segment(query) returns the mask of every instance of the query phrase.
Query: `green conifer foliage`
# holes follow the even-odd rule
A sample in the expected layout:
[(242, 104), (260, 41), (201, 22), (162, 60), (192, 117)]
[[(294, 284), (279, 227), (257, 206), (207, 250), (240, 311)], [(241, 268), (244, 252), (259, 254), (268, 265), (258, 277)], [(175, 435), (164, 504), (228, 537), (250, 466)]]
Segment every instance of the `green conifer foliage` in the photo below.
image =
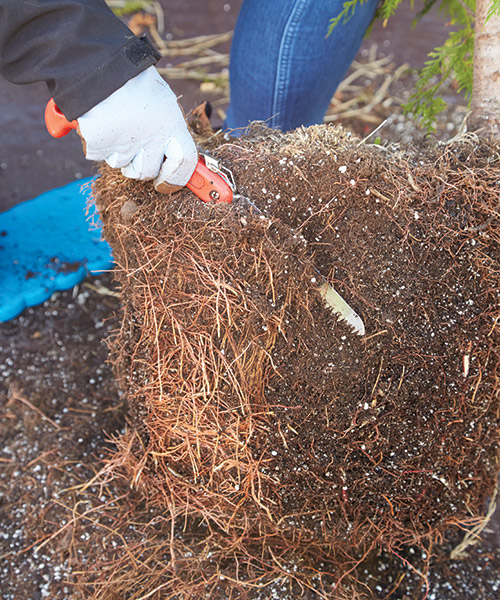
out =
[[(476, 0), (424, 0), (424, 6), (415, 14), (414, 25), (418, 27), (418, 22), (422, 16), (433, 10), (438, 10), (450, 31), (444, 43), (429, 52), (428, 59), (420, 73), (415, 89), (404, 108), (406, 114), (411, 114), (419, 120), (422, 126), (428, 130), (434, 130), (436, 116), (447, 106), (440, 92), (444, 84), (451, 79), (456, 81), (458, 91), (463, 93), (466, 99), (470, 102), (473, 90), (473, 57), (475, 14)], [(367, 0), (347, 0), (343, 5), (343, 10), (330, 21), (329, 34), (341, 22), (345, 22), (352, 17), (357, 6), (363, 4)], [(375, 18), (384, 20), (384, 25), (394, 14), (403, 0), (384, 0), (378, 9)], [(490, 0), (489, 17), (500, 14), (500, 0)]]

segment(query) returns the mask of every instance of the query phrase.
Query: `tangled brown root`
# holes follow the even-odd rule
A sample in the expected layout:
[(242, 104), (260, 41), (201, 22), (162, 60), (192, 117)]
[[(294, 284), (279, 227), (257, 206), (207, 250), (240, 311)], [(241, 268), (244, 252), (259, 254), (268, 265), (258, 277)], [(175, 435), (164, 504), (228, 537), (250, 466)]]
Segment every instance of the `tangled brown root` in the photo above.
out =
[[(113, 530), (123, 540), (131, 520), (137, 524), (134, 544), (108, 558), (87, 577), (102, 598), (265, 598), (284, 586), (293, 597), (347, 598), (370, 593), (355, 583), (357, 566), (376, 548), (384, 547), (399, 557), (410, 544), (431, 550), (450, 527), (476, 523), (495, 482), (498, 466), (499, 384), (499, 245), (500, 169), (497, 146), (469, 139), (405, 154), (361, 144), (339, 129), (323, 126), (282, 134), (261, 130), (254, 137), (220, 145), (216, 153), (235, 176), (239, 192), (251, 200), (240, 199), (229, 205), (205, 205), (186, 190), (171, 196), (158, 195), (150, 184), (133, 183), (104, 168), (95, 190), (106, 236), (114, 251), (123, 301), (122, 327), (110, 344), (116, 371), (130, 402), (133, 427), (117, 441), (117, 449), (102, 474), (102, 481), (133, 487), (115, 511)], [(363, 317), (367, 334), (360, 338), (325, 306), (316, 288), (324, 276)], [(425, 578), (425, 564), (414, 568)]]

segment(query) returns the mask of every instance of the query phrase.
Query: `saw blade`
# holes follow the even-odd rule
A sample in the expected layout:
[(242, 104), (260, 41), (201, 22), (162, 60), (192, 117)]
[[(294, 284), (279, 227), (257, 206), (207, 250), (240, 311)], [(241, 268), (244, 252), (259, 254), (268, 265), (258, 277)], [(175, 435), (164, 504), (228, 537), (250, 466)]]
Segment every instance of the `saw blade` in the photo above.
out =
[[(362, 319), (330, 284), (326, 280), (322, 274), (316, 269), (315, 269), (319, 276), (323, 282), (318, 289), (326, 305), (337, 315), (339, 319), (344, 320), (351, 325), (355, 332), (361, 336), (365, 335), (365, 327)], [(256, 211), (259, 215), (263, 216), (262, 212), (248, 197), (241, 194), (235, 194), (233, 198), (233, 202), (236, 200)]]
[(365, 336), (365, 327), (362, 319), (332, 286), (325, 281), (318, 289), (325, 303), (340, 319), (344, 320), (351, 325), (357, 334), (361, 336)]

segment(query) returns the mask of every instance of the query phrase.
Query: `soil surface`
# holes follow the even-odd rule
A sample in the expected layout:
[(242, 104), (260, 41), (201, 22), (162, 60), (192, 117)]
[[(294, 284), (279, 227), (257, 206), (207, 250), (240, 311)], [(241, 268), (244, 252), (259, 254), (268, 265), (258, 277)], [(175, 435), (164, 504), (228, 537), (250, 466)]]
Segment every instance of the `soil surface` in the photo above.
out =
[[(92, 523), (92, 498), (100, 492), (91, 486), (89, 497), (76, 487), (91, 481), (113, 444), (109, 437), (126, 430), (128, 410), (107, 360), (109, 354), (104, 341), (119, 324), (119, 302), (110, 276), (91, 279), (67, 292), (58, 293), (41, 306), (26, 310), (21, 316), (0, 327), (0, 595), (5, 600), (67, 599), (79, 597), (71, 584), (73, 567), (82, 563), (75, 537), (90, 538), (90, 531), (75, 522), (72, 508), (80, 501), (81, 512), (87, 511), (89, 527)], [(4, 209), (49, 189), (90, 174), (93, 168), (81, 155), (80, 141), (74, 136), (54, 141), (47, 136), (41, 118), (47, 95), (43, 84), (19, 88), (0, 81), (2, 144), (0, 151), (0, 206)], [(459, 545), (464, 536), (453, 532), (435, 552), (426, 586), (410, 564), (411, 554), (400, 560), (381, 551), (378, 559), (365, 567), (366, 582), (375, 598), (412, 599), (427, 597), (433, 600), (495, 600), (500, 591), (500, 514), (497, 510), (481, 535), (481, 542), (471, 546), (458, 558), (450, 560), (450, 552)], [(211, 19), (210, 33), (232, 28), (240, 2), (190, 0), (182, 2), (161, 2), (168, 12), (168, 29), (176, 38), (207, 33), (207, 19)], [(378, 26), (364, 47), (365, 57), (374, 39), (385, 52), (397, 51), (395, 63), (407, 61), (416, 66), (422, 65), (429, 36), (435, 44), (442, 42), (443, 28), (431, 19), (422, 33), (409, 34), (409, 11), (387, 31)], [(183, 98), (182, 105), (188, 110), (207, 97), (196, 82), (175, 82), (174, 88)], [(394, 142), (407, 126), (402, 118), (389, 130)], [(101, 502), (108, 503), (113, 514), (113, 499), (102, 490)], [(366, 123), (353, 121), (348, 123), (360, 132), (366, 131)], [(275, 589), (271, 598), (284, 598), (285, 590)], [(453, 122), (447, 133), (455, 132), (459, 122)], [(216, 112), (213, 122), (216, 127), (222, 121)]]

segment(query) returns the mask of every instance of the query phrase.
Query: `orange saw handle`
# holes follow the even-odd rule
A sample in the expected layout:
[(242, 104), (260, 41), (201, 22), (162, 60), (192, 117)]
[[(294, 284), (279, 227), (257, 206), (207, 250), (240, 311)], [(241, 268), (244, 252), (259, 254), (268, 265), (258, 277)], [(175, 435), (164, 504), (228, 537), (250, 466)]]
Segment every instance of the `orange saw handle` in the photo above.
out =
[[(203, 201), (208, 202), (213, 201), (217, 203), (231, 203), (233, 196), (233, 192), (230, 186), (223, 177), (208, 168), (203, 157), (204, 156), (200, 156), (195, 170), (191, 178), (185, 186), (189, 189)], [(76, 120), (68, 121), (55, 102), (52, 97), (47, 104), (45, 110), (45, 121), (47, 130), (53, 137), (58, 138), (65, 136), (73, 129), (77, 129), (78, 124)]]
[(233, 192), (230, 186), (221, 175), (209, 169), (206, 164), (203, 156), (200, 156), (195, 170), (191, 178), (185, 186), (189, 189), (203, 201), (208, 202), (212, 201), (218, 203), (230, 203), (233, 198)]
[(52, 97), (47, 104), (45, 110), (45, 121), (46, 127), (50, 135), (56, 138), (62, 137), (68, 134), (72, 129), (77, 129), (78, 125), (77, 120), (68, 121), (55, 102)]

